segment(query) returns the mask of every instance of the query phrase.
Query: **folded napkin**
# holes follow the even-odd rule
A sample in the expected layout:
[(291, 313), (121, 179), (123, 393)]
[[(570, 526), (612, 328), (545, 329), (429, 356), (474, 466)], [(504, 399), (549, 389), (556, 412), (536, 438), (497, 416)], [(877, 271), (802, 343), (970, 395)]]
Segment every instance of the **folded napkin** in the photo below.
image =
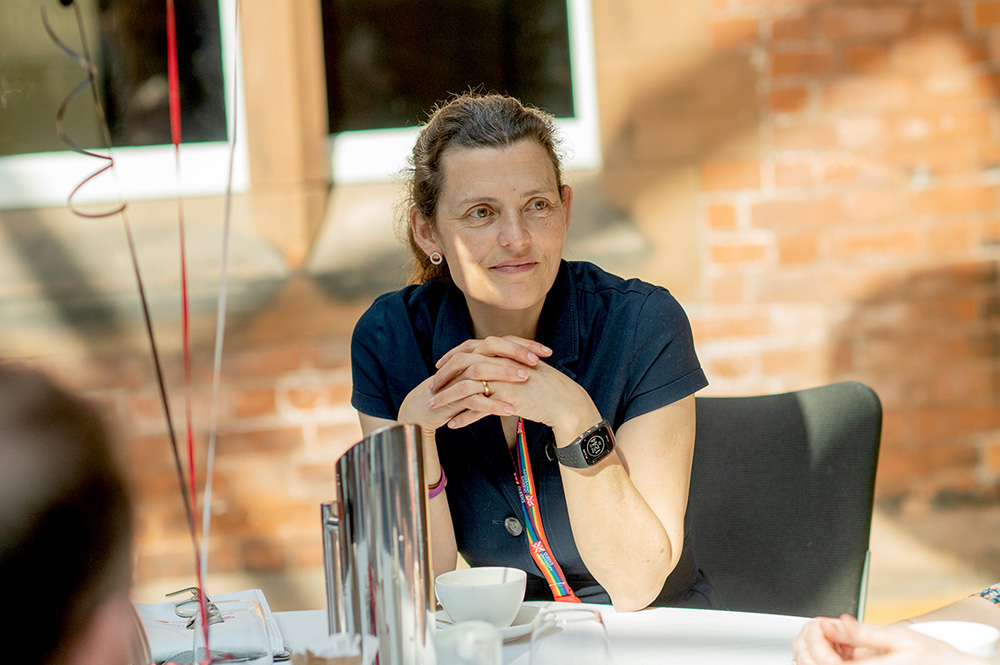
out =
[[(189, 659), (193, 641), (193, 629), (187, 629), (188, 618), (178, 616), (174, 610), (176, 601), (153, 604), (134, 604), (146, 633), (154, 663), (162, 663), (178, 654), (187, 652)], [(264, 613), (272, 652), (275, 656), (286, 655), (283, 638), (263, 593), (259, 588), (234, 593), (213, 595), (209, 598), (213, 601), (236, 600), (255, 600), (259, 602)]]

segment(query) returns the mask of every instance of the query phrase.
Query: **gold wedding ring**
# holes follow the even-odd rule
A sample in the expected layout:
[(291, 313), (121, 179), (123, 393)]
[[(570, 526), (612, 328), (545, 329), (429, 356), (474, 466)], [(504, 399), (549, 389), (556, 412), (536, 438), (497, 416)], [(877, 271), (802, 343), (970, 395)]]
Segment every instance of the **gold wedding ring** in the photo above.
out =
[(483, 380), (480, 382), (482, 382), (484, 389), (484, 393), (483, 391), (484, 396), (488, 398), (493, 394), (489, 385), (487, 381)]

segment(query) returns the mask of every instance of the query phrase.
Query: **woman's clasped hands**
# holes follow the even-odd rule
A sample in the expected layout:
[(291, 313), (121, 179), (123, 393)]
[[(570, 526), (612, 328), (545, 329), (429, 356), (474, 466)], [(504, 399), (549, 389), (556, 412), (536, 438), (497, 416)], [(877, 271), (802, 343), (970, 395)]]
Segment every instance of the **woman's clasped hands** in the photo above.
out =
[(432, 396), (428, 401), (429, 408), (444, 413), (455, 413), (446, 423), (452, 428), (464, 427), (488, 415), (506, 416), (520, 414), (516, 405), (524, 390), (511, 390), (511, 386), (523, 387), (541, 363), (540, 358), (551, 356), (551, 350), (535, 341), (509, 335), (502, 337), (488, 337), (482, 340), (470, 339), (446, 353), (435, 363), (438, 371), (431, 379)]
[(585, 403), (590, 400), (583, 389), (571, 379), (541, 360), (552, 355), (552, 350), (538, 342), (512, 335), (468, 340), (444, 354), (436, 363), (437, 372), (419, 385), (407, 396), (400, 411), (400, 420), (418, 423), (426, 429), (434, 429), (446, 425), (451, 428), (465, 427), (488, 415), (517, 416), (554, 426), (559, 404), (562, 409), (576, 397)]

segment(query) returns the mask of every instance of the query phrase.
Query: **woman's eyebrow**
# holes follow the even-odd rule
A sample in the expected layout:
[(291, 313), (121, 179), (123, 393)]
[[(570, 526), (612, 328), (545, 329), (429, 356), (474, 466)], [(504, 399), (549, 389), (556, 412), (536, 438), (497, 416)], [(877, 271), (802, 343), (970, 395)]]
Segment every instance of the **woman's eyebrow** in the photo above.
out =
[[(501, 199), (491, 196), (469, 196), (458, 201), (455, 205), (456, 208), (464, 208), (479, 204), (488, 204), (495, 205), (499, 203)], [(556, 191), (549, 188), (538, 188), (527, 190), (521, 193), (523, 198), (530, 198), (541, 195), (547, 195), (556, 196)]]
[(456, 208), (464, 208), (480, 204), (495, 204), (500, 200), (496, 198), (488, 196), (469, 196), (468, 198), (462, 199), (456, 203)]
[(538, 188), (540, 189), (528, 190), (523, 193), (525, 197), (529, 198), (541, 195), (557, 195), (557, 190), (553, 190), (549, 188)]

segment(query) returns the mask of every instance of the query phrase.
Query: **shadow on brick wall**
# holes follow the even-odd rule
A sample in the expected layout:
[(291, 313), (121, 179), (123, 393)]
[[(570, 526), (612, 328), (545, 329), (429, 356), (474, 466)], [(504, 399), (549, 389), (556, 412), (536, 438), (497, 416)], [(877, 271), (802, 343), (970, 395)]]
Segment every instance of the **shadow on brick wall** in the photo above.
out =
[(15, 329), (36, 328), (41, 330), (58, 328), (70, 331), (85, 345), (120, 334), (123, 327), (122, 314), (102, 289), (93, 283), (89, 272), (82, 263), (83, 257), (100, 255), (100, 248), (96, 243), (82, 252), (80, 247), (68, 247), (60, 235), (54, 232), (42, 217), (25, 212), (16, 216), (0, 216), (0, 251), (5, 267), (0, 269), (4, 277), (0, 300), (0, 329), (12, 333)]
[(961, 499), (1000, 499), (1000, 281), (1000, 264), (996, 260), (949, 265), (909, 274), (879, 286), (873, 294), (855, 305), (850, 315), (834, 332), (832, 373), (838, 378), (853, 378), (871, 385), (882, 398), (885, 416), (878, 479), (878, 495), (886, 504), (904, 501), (945, 504)]

